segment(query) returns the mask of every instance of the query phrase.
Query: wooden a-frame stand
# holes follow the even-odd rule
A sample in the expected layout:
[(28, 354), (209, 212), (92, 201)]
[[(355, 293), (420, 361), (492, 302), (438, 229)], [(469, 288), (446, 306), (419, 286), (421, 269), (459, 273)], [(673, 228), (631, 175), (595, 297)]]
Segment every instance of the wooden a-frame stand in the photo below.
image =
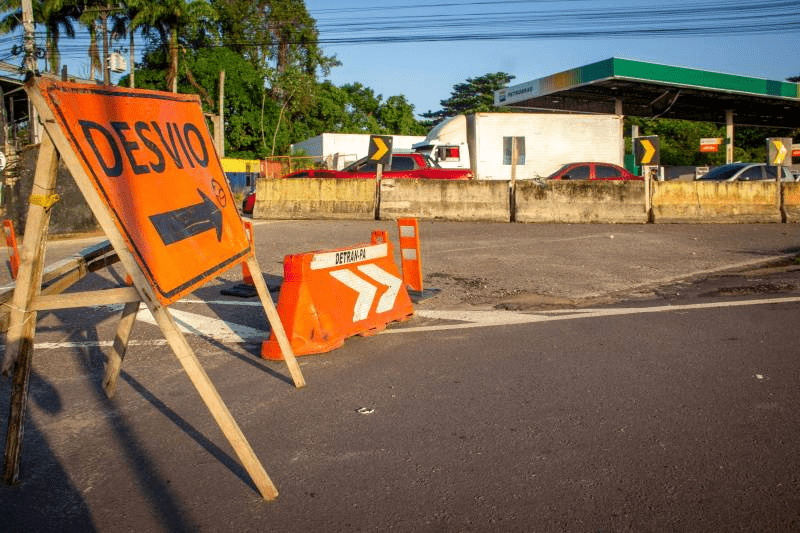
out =
[[(93, 187), (64, 136), (37, 91), (33, 90), (29, 94), (43, 119), (45, 130), (37, 163), (20, 260), (20, 267), (11, 304), (2, 374), (7, 375), (13, 369), (11, 400), (4, 460), (3, 480), (10, 485), (18, 480), (34, 343), (37, 311), (119, 303), (124, 304), (113, 345), (110, 351), (103, 384), (107, 395), (112, 396), (138, 310), (142, 301), (146, 304), (179, 361), (262, 496), (267, 500), (274, 499), (278, 493), (274, 485), (166, 307), (160, 304), (150, 284), (127, 246), (108, 209)], [(95, 291), (60, 294), (41, 294), (42, 276), (51, 203), (54, 194), (59, 156), (63, 159), (132, 281), (132, 286)], [(303, 387), (305, 382), (263, 277), (255, 274), (253, 279), (268, 320), (280, 344), (295, 386)], [(252, 252), (244, 260), (252, 273), (262, 272)]]

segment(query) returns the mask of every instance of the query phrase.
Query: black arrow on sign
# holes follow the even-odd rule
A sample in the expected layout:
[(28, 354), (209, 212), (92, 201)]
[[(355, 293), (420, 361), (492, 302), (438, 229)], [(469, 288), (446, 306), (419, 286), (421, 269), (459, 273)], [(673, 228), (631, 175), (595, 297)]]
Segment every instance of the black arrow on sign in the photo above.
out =
[(217, 240), (221, 241), (222, 227), (222, 213), (217, 205), (199, 189), (197, 189), (202, 201), (196, 204), (159, 214), (153, 215), (149, 217), (165, 246), (200, 234), (211, 229), (216, 229)]

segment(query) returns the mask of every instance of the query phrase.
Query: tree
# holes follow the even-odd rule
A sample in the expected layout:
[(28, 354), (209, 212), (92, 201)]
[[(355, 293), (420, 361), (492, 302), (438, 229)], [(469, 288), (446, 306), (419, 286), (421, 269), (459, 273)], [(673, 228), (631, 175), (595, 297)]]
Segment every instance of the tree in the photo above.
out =
[(378, 119), (387, 134), (406, 135), (425, 135), (427, 129), (414, 117), (414, 106), (408, 102), (403, 95), (389, 97), (383, 105), (379, 108), (378, 115)]
[(430, 121), (428, 125), (432, 126), (437, 124), (446, 118), (460, 114), (493, 111), (501, 111), (494, 106), (494, 92), (506, 86), (516, 77), (503, 72), (488, 73), (476, 78), (468, 78), (465, 83), (456, 84), (453, 89), (450, 98), (440, 101), (442, 109), (434, 112), (429, 111), (421, 115)]
[[(652, 119), (629, 117), (626, 121), (626, 131), (632, 125), (638, 125), (640, 136), (659, 135), (661, 165), (674, 166), (693, 166), (720, 165), (726, 162), (724, 146), (718, 152), (704, 153), (699, 152), (700, 138), (726, 138), (725, 125), (706, 122), (669, 119)], [(734, 129), (734, 160), (746, 162), (766, 162), (766, 139), (770, 137), (781, 137), (792, 136), (790, 131), (784, 128), (773, 128), (740, 126)]]
[[(60, 68), (60, 60), (59, 43), (62, 33), (71, 38), (75, 38), (75, 30), (73, 22), (80, 15), (79, 6), (75, 0), (46, 0), (42, 2), (33, 2), (32, 5), (34, 21), (45, 26), (46, 34), (46, 56), (48, 65), (51, 72), (58, 72)], [(3, 17), (0, 21), (0, 34), (12, 33), (22, 26), (22, 12), (20, 0), (11, 0), (3, 3), (5, 9)]]
[(310, 16), (302, 0), (210, 0), (219, 14), (219, 30), (223, 44), (240, 53), (258, 69), (262, 71), (270, 87), (271, 97), (277, 102), (284, 103), (291, 100), (291, 111), (308, 106), (313, 102), (313, 93), (319, 74), (327, 76), (332, 68), (340, 64), (335, 56), (325, 56), (317, 43), (316, 21)]
[(324, 132), (337, 133), (358, 133), (408, 135), (424, 135), (426, 130), (414, 117), (414, 107), (401, 95), (389, 97), (384, 103), (381, 95), (376, 95), (374, 90), (359, 83), (348, 84), (338, 87), (327, 81), (318, 85), (315, 94), (315, 104), (309, 111), (296, 117), (293, 123), (295, 142)]
[[(80, 22), (87, 27), (90, 37), (90, 45), (88, 51), (90, 62), (90, 79), (94, 79), (95, 71), (100, 72), (105, 83), (110, 83), (110, 75), (108, 69), (108, 65), (110, 46), (110, 39), (120, 36), (124, 36), (126, 29), (125, 6), (110, 0), (83, 0), (81, 4)], [(98, 30), (103, 39), (102, 52), (98, 44)]]
[(130, 25), (134, 28), (141, 28), (142, 32), (150, 38), (154, 33), (158, 37), (156, 46), (166, 51), (168, 60), (168, 68), (165, 81), (167, 88), (173, 92), (177, 92), (179, 70), (178, 72), (179, 50), (182, 38), (195, 37), (202, 32), (203, 26), (209, 24), (216, 19), (216, 14), (209, 3), (205, 0), (128, 0), (128, 5), (135, 13)]

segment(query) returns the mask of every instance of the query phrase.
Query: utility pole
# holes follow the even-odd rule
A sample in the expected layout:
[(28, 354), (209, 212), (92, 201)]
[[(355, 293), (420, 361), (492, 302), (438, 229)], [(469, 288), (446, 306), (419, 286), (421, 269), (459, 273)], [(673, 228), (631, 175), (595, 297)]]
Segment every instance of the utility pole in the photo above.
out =
[(25, 70), (34, 73), (38, 70), (36, 56), (36, 50), (34, 34), (34, 21), (33, 17), (32, 4), (31, 0), (22, 0), (21, 4), (22, 9), (24, 36)]
[(225, 71), (221, 70), (219, 78), (218, 123), (215, 129), (215, 142), (217, 146), (217, 150), (220, 158), (225, 158), (224, 131), (224, 98), (225, 76)]
[[(38, 75), (38, 66), (36, 56), (36, 49), (34, 33), (34, 21), (31, 0), (21, 0), (22, 13), (23, 17), (24, 41), (25, 65), (26, 75)], [(29, 100), (28, 105), (29, 129), (29, 141), (33, 144), (39, 143), (39, 125), (38, 114)]]
[(111, 85), (109, 57), (109, 40), (107, 24), (108, 15), (111, 11), (111, 6), (107, 3), (106, 9), (101, 10), (100, 20), (102, 25), (103, 43), (103, 57), (102, 61), (103, 67), (103, 81), (106, 86)]
[(135, 70), (134, 65), (134, 36), (135, 30), (131, 27), (129, 30), (129, 37), (130, 41), (129, 50), (129, 72), (130, 70), (129, 79), (129, 88), (135, 88), (134, 73)]

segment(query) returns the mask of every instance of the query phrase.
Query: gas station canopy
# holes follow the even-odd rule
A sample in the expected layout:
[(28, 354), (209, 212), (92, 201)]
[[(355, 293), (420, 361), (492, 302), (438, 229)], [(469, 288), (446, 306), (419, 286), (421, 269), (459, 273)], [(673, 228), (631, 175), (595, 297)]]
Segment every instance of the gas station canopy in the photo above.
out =
[(534, 111), (555, 111), (605, 113), (613, 113), (646, 118), (668, 118), (715, 122), (724, 124), (728, 122), (727, 111), (732, 111), (734, 124), (741, 125), (800, 128), (800, 85), (791, 82), (770, 80), (615, 58), (605, 60), (499, 90), (494, 93), (495, 106)]

